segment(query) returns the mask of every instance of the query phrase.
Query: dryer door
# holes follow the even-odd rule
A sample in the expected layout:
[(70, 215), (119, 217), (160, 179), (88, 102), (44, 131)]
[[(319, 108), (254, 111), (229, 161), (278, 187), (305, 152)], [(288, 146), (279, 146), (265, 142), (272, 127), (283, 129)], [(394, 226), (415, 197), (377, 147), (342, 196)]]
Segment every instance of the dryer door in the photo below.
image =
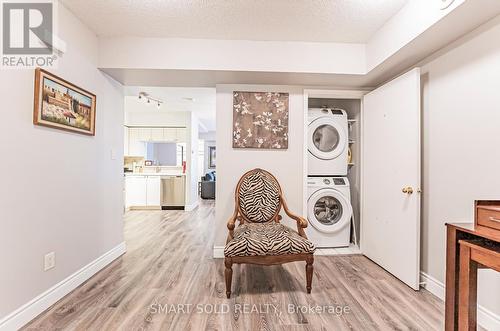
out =
[(352, 209), (351, 205), (342, 193), (334, 189), (320, 189), (311, 195), (308, 201), (308, 219), (311, 225), (320, 232), (327, 233), (333, 233), (349, 225), (352, 214)]
[(339, 156), (345, 149), (348, 142), (347, 134), (343, 128), (331, 117), (327, 116), (323, 116), (316, 119), (311, 122), (308, 127), (308, 151), (318, 158), (325, 160), (333, 159)]

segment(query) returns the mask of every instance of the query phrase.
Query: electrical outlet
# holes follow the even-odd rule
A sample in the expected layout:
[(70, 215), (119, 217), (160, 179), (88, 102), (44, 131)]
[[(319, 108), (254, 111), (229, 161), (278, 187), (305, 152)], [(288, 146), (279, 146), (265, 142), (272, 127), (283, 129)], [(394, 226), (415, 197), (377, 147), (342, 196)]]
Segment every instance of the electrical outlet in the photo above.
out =
[(44, 256), (44, 271), (47, 271), (55, 267), (56, 262), (55, 257), (55, 252), (50, 252)]

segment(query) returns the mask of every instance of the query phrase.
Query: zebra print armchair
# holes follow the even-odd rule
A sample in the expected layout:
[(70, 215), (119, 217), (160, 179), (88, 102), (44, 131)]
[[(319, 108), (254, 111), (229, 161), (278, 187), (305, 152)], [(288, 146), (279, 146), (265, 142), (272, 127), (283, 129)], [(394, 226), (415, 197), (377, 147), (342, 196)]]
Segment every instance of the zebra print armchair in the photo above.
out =
[[(227, 298), (231, 298), (232, 268), (233, 263), (239, 264), (243, 263), (265, 265), (274, 265), (297, 261), (306, 261), (306, 283), (307, 293), (311, 293), (311, 288), (315, 246), (308, 240), (304, 230), (308, 223), (306, 219), (292, 213), (284, 200), (280, 185), (273, 175), (263, 169), (254, 169), (244, 174), (240, 179), (235, 190), (235, 210), (227, 224), (229, 232), (224, 252), (225, 258), (225, 270), (226, 292)], [(279, 213), (282, 208), (287, 215), (297, 222), (297, 231), (279, 223), (282, 217)], [(239, 225), (236, 227), (235, 221), (239, 221)]]

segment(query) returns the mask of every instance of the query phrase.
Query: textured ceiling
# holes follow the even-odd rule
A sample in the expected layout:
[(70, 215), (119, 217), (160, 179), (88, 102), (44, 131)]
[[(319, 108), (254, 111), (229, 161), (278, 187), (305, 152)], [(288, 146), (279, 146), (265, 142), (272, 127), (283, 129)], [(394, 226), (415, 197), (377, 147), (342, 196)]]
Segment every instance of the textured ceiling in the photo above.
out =
[(365, 42), (392, 16), (405, 4), (408, 0), (61, 0), (63, 4), (77, 16), (99, 36), (127, 36), (226, 39), (297, 41), (332, 42), (344, 42), (361, 43)]

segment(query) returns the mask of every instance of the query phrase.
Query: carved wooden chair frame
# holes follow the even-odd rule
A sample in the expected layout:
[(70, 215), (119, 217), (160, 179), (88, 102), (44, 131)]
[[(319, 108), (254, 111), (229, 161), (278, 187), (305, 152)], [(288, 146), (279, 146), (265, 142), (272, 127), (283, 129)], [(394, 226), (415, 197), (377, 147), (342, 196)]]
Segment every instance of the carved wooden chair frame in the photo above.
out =
[[(232, 281), (232, 264), (238, 264), (274, 265), (279, 265), (290, 262), (302, 261), (306, 261), (306, 285), (307, 293), (311, 293), (312, 286), (313, 266), (314, 258), (313, 253), (302, 253), (298, 254), (271, 255), (257, 256), (241, 256), (225, 257), (224, 261), (225, 265), (225, 272), (226, 292), (227, 298), (230, 298)], [(254, 169), (245, 173), (239, 180), (235, 190), (235, 207), (234, 212), (226, 224), (229, 232), (226, 244), (234, 238), (235, 223), (238, 219), (240, 225), (246, 222), (251, 223), (240, 210), (239, 197), (239, 191), (243, 180), (246, 176), (255, 171), (262, 171), (267, 173), (275, 180), (278, 185), (280, 202), (276, 212), (271, 220), (279, 224), (283, 216), (279, 215), (281, 209), (292, 219), (296, 221), (297, 229), (298, 234), (303, 238), (308, 239), (304, 231), (309, 222), (304, 218), (295, 214), (288, 208), (278, 181), (271, 173), (261, 169)]]

